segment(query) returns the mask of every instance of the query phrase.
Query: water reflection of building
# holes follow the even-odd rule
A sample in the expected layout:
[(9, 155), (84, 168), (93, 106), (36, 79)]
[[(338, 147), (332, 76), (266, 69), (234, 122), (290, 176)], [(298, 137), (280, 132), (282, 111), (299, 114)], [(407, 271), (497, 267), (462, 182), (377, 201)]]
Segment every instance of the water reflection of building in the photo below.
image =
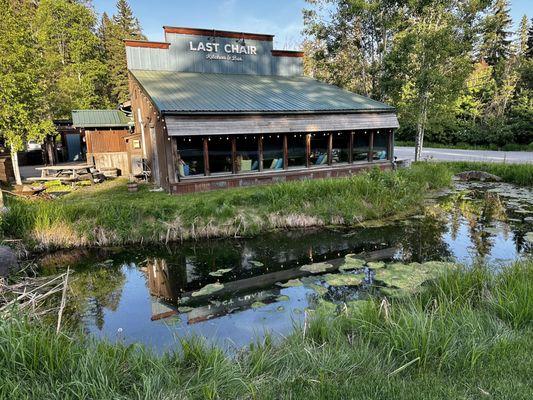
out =
[(187, 283), (187, 279), (183, 269), (181, 266), (169, 265), (166, 259), (160, 258), (152, 258), (148, 260), (146, 267), (148, 278), (148, 284), (150, 295), (170, 301), (177, 301), (184, 289)]

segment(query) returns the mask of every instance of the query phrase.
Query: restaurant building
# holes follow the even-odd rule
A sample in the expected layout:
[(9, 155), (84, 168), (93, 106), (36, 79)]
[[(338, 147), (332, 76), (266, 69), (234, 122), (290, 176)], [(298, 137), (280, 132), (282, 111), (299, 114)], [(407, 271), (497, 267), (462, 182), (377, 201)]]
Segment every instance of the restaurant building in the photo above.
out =
[(130, 90), (136, 133), (140, 135), (143, 153), (153, 181), (174, 194), (293, 180), (346, 176), (371, 167), (390, 168), (393, 155), (394, 130), (399, 127), (395, 109), (388, 105), (303, 76), (303, 52), (273, 50), (273, 35), (172, 27), (164, 27), (165, 42), (125, 41), (130, 81)]

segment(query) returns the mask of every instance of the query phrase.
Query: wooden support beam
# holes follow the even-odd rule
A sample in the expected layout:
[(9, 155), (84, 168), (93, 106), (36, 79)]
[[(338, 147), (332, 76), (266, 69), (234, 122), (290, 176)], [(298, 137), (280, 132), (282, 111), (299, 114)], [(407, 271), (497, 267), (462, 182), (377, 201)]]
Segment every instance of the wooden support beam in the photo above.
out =
[(286, 170), (288, 169), (288, 134), (286, 133), (284, 134), (283, 135), (283, 169)]
[(258, 168), (261, 173), (263, 170), (263, 137), (261, 134), (258, 138)]
[(327, 161), (328, 165), (332, 165), (332, 156), (333, 138), (333, 134), (331, 131), (328, 135), (328, 140), (327, 157)]
[(372, 162), (373, 160), (373, 156), (374, 138), (374, 132), (372, 131), (370, 131), (369, 138), (369, 145), (368, 158), (368, 162)]
[(232, 173), (235, 174), (237, 173), (237, 153), (236, 140), (236, 136), (234, 135), (232, 135), (230, 141), (231, 139), (231, 149), (232, 169)]
[(309, 134), (306, 134), (306, 167), (308, 168), (310, 167), (310, 163), (311, 145), (311, 134), (307, 133)]
[(350, 132), (349, 135), (349, 146), (348, 157), (348, 161), (349, 163), (353, 163), (353, 154), (354, 136), (354, 132)]
[(209, 164), (208, 138), (204, 136), (203, 141), (203, 148), (204, 168), (204, 175), (208, 176), (210, 175)]
[(388, 134), (388, 138), (387, 147), (388, 145), (387, 152), (387, 159), (389, 160), (393, 160), (393, 150), (394, 134), (392, 129), (390, 129)]

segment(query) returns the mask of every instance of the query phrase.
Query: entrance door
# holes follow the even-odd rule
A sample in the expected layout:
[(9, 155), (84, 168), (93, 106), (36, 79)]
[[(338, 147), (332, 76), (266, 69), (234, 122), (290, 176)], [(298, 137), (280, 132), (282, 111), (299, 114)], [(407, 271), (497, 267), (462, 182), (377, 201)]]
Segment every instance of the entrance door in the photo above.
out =
[(81, 142), (80, 135), (76, 133), (77, 134), (67, 134), (66, 137), (68, 156), (68, 161), (79, 161), (82, 159), (81, 148)]

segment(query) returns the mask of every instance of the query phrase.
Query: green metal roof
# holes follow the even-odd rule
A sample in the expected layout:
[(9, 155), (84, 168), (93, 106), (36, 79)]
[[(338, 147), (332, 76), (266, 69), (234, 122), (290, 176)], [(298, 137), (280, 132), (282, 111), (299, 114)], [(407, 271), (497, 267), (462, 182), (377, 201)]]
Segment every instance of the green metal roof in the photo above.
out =
[(385, 111), (394, 112), (395, 108), (371, 99), (307, 77), (264, 76), (256, 75), (216, 74), (181, 72), (133, 70), (131, 72), (150, 97), (160, 112), (167, 113), (227, 114), (252, 113), (320, 113), (374, 111)]
[(120, 127), (126, 127), (132, 124), (132, 120), (121, 111), (119, 110), (72, 110), (72, 116), (73, 126), (81, 128), (97, 128)]

